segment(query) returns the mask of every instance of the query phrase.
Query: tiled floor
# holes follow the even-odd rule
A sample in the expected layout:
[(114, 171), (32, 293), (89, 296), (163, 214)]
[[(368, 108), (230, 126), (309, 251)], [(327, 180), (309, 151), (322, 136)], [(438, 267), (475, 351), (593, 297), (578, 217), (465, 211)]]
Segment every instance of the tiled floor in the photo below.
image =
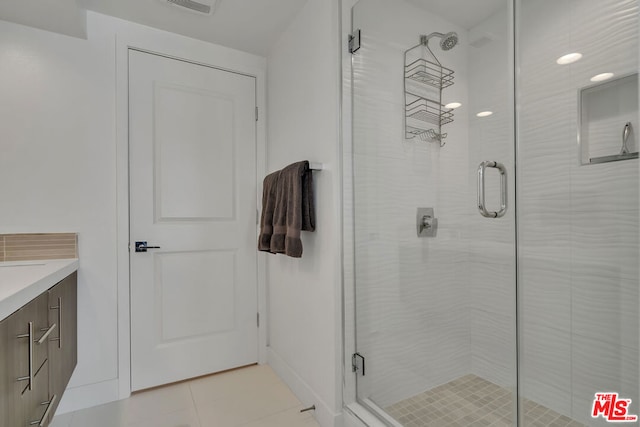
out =
[[(406, 427), (467, 427), (474, 426), (482, 427), (486, 426), (509, 427), (513, 426), (513, 397), (510, 391), (474, 375), (466, 375), (455, 380), (389, 406), (384, 410)], [(532, 401), (525, 399), (523, 405), (525, 425), (529, 427), (583, 427), (583, 425)]]
[(275, 374), (268, 365), (248, 367), (137, 393), (128, 399), (55, 417), (50, 427), (262, 427), (319, 427), (310, 412), (300, 413), (301, 403)]

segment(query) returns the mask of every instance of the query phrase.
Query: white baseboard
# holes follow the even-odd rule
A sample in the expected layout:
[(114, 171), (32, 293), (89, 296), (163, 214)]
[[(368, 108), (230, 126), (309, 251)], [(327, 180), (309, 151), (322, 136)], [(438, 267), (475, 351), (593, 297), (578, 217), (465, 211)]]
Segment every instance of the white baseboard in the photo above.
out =
[(267, 348), (267, 362), (276, 373), (287, 385), (301, 402), (305, 406), (315, 405), (316, 409), (312, 412), (314, 417), (321, 427), (342, 427), (342, 413), (335, 413), (310, 387), (284, 360), (281, 356), (270, 347)]
[(58, 415), (108, 403), (119, 400), (119, 381), (116, 379), (103, 382), (76, 387), (66, 389), (61, 400), (56, 413)]

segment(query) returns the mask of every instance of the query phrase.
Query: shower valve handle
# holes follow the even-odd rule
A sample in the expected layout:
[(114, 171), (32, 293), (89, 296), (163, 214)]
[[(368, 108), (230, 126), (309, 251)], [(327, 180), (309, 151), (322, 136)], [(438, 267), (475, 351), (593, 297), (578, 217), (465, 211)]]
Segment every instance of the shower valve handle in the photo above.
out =
[(428, 215), (424, 215), (422, 218), (422, 222), (420, 225), (420, 232), (421, 232), (426, 229), (430, 229), (432, 227), (431, 223), (432, 217)]

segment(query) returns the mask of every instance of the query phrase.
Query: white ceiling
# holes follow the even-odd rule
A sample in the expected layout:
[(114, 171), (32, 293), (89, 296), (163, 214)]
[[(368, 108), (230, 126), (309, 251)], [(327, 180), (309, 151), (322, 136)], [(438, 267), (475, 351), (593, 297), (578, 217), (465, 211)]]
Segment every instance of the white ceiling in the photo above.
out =
[(79, 5), (87, 9), (168, 31), (230, 47), (265, 57), (291, 19), (301, 10), (307, 0), (220, 0), (213, 16), (202, 15), (174, 6), (163, 0), (78, 0)]
[(0, 0), (0, 19), (42, 29), (76, 37), (86, 37), (86, 26), (85, 11), (78, 7), (76, 0)]
[[(79, 37), (86, 36), (85, 9), (90, 10), (172, 32), (256, 54), (266, 56), (284, 29), (308, 0), (220, 0), (213, 15), (202, 15), (171, 5), (165, 0), (0, 0), (0, 19)], [(406, 0), (466, 29), (472, 28), (502, 8), (506, 7), (507, 0)]]
[(508, 0), (405, 0), (408, 2), (425, 9), (449, 21), (450, 22), (466, 29), (471, 29), (494, 14), (499, 10), (507, 7)]

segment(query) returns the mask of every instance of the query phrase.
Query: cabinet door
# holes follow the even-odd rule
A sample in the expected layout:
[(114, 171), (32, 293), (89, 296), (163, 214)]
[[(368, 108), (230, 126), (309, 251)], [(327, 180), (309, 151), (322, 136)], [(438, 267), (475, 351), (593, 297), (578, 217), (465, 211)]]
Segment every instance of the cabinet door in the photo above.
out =
[(77, 273), (74, 272), (49, 290), (49, 324), (56, 323), (58, 327), (51, 335), (49, 343), (49, 357), (50, 365), (49, 390), (50, 397), (56, 396), (51, 412), (53, 414), (74, 370), (77, 363)]
[(34, 384), (29, 404), (28, 425), (40, 425), (40, 421), (45, 421), (41, 424), (46, 427), (49, 423), (49, 419), (51, 412), (48, 408), (50, 402), (49, 391), (49, 374), (50, 370), (49, 361), (47, 359), (36, 372), (34, 378)]
[(6, 349), (8, 348), (8, 334), (7, 321), (5, 320), (0, 322), (0, 426), (4, 427), (6, 426), (10, 426), (9, 421), (8, 412), (12, 406), (9, 400), (10, 396), (9, 392), (11, 384), (11, 378), (7, 370), (8, 356)]
[(41, 404), (47, 400), (48, 383), (47, 346), (37, 343), (47, 329), (46, 306), (48, 302), (47, 295), (43, 294), (10, 316), (5, 320), (7, 329), (7, 340), (6, 353), (7, 363), (6, 367), (9, 378), (7, 403), (11, 409), (7, 412), (8, 426), (28, 426), (30, 422), (38, 418), (41, 411)]

